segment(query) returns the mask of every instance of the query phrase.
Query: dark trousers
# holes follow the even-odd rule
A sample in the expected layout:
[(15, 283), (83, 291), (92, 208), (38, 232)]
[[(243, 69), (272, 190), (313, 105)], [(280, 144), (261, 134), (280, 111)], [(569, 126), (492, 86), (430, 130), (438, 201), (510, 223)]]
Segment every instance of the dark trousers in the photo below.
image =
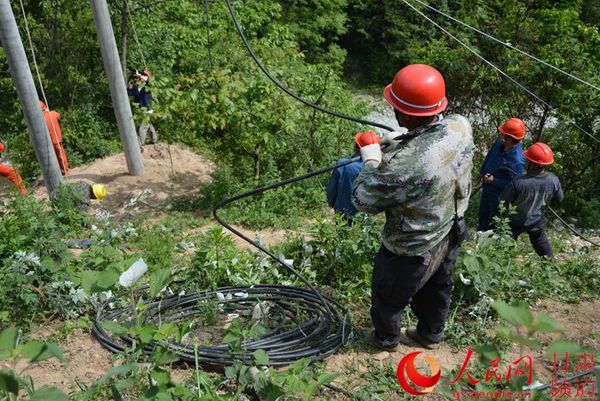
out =
[(484, 187), (482, 191), (479, 208), (478, 219), (478, 224), (477, 231), (486, 231), (493, 228), (493, 218), (499, 214), (499, 206), (500, 200), (499, 195), (495, 192)]
[(512, 234), (514, 239), (517, 239), (520, 234), (527, 232), (531, 243), (536, 253), (540, 256), (544, 256), (553, 257), (553, 251), (545, 230), (546, 224), (546, 220), (543, 216), (538, 222), (528, 226), (511, 225)]
[(396, 255), (382, 245), (378, 253), (375, 257), (372, 279), (371, 308), (371, 316), (375, 329), (375, 340), (385, 347), (392, 347), (400, 342), (400, 319), (405, 306), (410, 305), (418, 320), (417, 330), (421, 336), (433, 342), (440, 342), (443, 338), (443, 333), (450, 306), (450, 298), (453, 287), (452, 276), (458, 253), (459, 246), (449, 247), (449, 242), (447, 238), (424, 255), (416, 256)]

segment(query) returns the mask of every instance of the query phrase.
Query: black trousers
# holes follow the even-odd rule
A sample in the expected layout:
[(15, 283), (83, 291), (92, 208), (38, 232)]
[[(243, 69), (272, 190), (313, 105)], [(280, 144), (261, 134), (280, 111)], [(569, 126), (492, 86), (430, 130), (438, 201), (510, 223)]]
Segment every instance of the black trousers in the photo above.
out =
[(400, 342), (400, 319), (405, 306), (410, 305), (418, 320), (417, 330), (421, 336), (433, 342), (440, 342), (443, 338), (443, 332), (448, 315), (453, 287), (452, 277), (459, 249), (459, 245), (450, 246), (448, 237), (424, 255), (416, 256), (396, 255), (382, 245), (374, 261), (374, 268), (372, 276), (371, 311), (371, 316), (375, 331), (375, 340), (385, 347), (392, 347)]
[(531, 243), (536, 253), (540, 256), (544, 256), (553, 257), (553, 251), (545, 230), (546, 224), (546, 219), (543, 217), (532, 225), (526, 226), (515, 226), (511, 225), (512, 234), (514, 239), (517, 239), (520, 234), (527, 232)]

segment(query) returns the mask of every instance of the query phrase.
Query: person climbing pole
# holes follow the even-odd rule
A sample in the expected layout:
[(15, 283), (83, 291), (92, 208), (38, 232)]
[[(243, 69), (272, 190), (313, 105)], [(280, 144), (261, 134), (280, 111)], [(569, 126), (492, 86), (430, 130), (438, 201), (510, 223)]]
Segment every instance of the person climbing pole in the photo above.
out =
[(44, 102), (40, 99), (39, 103), (44, 115), (44, 117), (48, 130), (53, 147), (55, 151), (61, 172), (63, 176), (67, 174), (69, 170), (68, 160), (62, 142), (62, 131), (59, 123), (60, 113), (50, 110)]
[[(460, 245), (467, 235), (464, 217), (470, 195), (473, 145), (472, 130), (469, 120), (459, 115), (442, 116), (448, 104), (445, 91), (445, 81), (440, 72), (429, 65), (413, 64), (400, 69), (391, 83), (384, 90), (384, 97), (393, 108), (399, 125), (409, 130), (404, 136), (394, 131), (385, 135), (381, 143), (387, 146), (384, 154), (378, 144), (361, 146), (360, 151), (365, 166), (354, 183), (352, 199), (357, 210), (373, 214), (385, 212), (386, 216), (381, 246), (375, 258), (372, 278), (370, 314), (374, 328), (365, 333), (368, 340), (377, 347), (389, 351), (397, 351), (399, 343), (409, 339), (429, 349), (436, 349), (443, 339), (453, 286), (452, 275)], [(400, 324), (401, 313), (409, 303), (417, 318), (417, 326), (402, 330)]]
[[(344, 166), (339, 167), (332, 172), (326, 190), (328, 205), (334, 209), (335, 213), (340, 214), (343, 219), (347, 221), (348, 225), (352, 225), (354, 216), (359, 212), (351, 202), (352, 184), (364, 166), (362, 161), (359, 160)], [(380, 143), (380, 138), (372, 131), (355, 134), (354, 153), (351, 157), (353, 158), (360, 155), (360, 147), (371, 144)], [(338, 163), (346, 162), (349, 158), (341, 158)]]
[[(149, 89), (151, 72), (150, 70), (144, 70), (141, 72), (136, 69), (132, 71), (129, 79), (127, 92), (129, 96), (133, 97), (135, 103), (150, 115), (154, 113), (151, 107), (152, 95)], [(144, 150), (143, 146), (145, 143), (148, 130), (151, 134), (151, 143), (154, 144), (158, 142), (158, 136), (153, 124), (149, 121), (141, 121), (138, 132), (138, 138), (141, 152), (145, 151)]]
[(525, 159), (523, 155), (523, 150), (521, 142), (525, 135), (526, 129), (524, 122), (517, 118), (510, 118), (497, 128), (500, 136), (495, 142), (487, 154), (480, 170), (480, 179), (482, 182), (482, 193), (480, 201), (478, 217), (478, 231), (487, 231), (493, 227), (493, 218), (499, 214), (500, 193), (505, 189), (510, 182), (512, 175), (511, 170), (519, 176), (523, 174), (525, 166)]
[(553, 250), (545, 232), (546, 222), (543, 212), (543, 208), (553, 202), (561, 202), (564, 196), (559, 179), (553, 174), (544, 170), (554, 162), (553, 152), (549, 146), (541, 142), (532, 144), (523, 154), (527, 161), (527, 172), (524, 176), (516, 177), (503, 191), (500, 196), (502, 200), (516, 206), (516, 213), (510, 216), (510, 226), (515, 240), (522, 232), (527, 232), (533, 248), (539, 256), (553, 257)]
[(27, 195), (27, 191), (24, 184), (21, 176), (11, 167), (9, 163), (3, 160), (2, 155), (5, 150), (5, 145), (2, 143), (0, 143), (0, 176), (6, 177), (9, 180), (16, 186), (18, 190), (21, 195)]

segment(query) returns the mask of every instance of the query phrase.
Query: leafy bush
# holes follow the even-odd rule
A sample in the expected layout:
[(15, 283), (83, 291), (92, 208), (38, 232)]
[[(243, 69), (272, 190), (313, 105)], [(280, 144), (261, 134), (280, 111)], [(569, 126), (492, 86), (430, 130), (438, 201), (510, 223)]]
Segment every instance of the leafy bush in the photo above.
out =
[(312, 225), (307, 235), (308, 239), (301, 237), (283, 243), (279, 248), (280, 252), (296, 262), (294, 266), (302, 272), (312, 272), (318, 284), (335, 288), (336, 297), (349, 298), (354, 301), (363, 298), (370, 285), (373, 262), (373, 257), (381, 245), (381, 228), (376, 219), (366, 215), (359, 214), (355, 218), (352, 226), (338, 216), (334, 220), (324, 219)]

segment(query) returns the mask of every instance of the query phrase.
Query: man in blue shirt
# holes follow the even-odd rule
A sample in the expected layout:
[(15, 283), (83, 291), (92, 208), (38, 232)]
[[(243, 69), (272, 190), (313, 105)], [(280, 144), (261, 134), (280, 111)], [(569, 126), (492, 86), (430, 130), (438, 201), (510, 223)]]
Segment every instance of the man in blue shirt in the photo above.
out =
[(500, 137), (494, 144), (487, 154), (480, 170), (483, 188), (480, 203), (478, 221), (478, 231), (484, 231), (492, 229), (493, 217), (499, 214), (500, 194), (510, 182), (512, 173), (511, 170), (519, 176), (524, 173), (525, 161), (521, 141), (525, 135), (525, 125), (523, 121), (517, 118), (511, 118), (497, 128), (500, 133)]
[[(363, 168), (363, 162), (359, 160), (334, 170), (329, 180), (326, 193), (329, 206), (333, 208), (336, 213), (340, 213), (350, 226), (352, 224), (352, 217), (358, 213), (358, 211), (351, 202), (352, 184)], [(359, 133), (355, 135), (355, 152), (351, 158), (358, 156), (360, 147), (372, 144), (380, 144), (380, 139), (372, 130), (367, 132)], [(341, 163), (350, 159), (342, 158), (337, 163)]]

